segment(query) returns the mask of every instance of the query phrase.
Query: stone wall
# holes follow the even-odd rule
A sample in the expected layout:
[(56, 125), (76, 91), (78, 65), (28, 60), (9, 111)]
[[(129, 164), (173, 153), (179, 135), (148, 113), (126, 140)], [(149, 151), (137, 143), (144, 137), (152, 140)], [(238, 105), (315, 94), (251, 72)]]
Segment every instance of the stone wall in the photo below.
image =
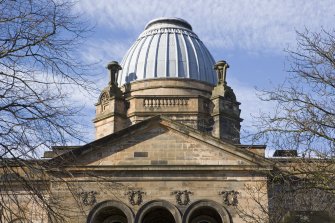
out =
[[(72, 185), (77, 194), (88, 192), (89, 202), (85, 201), (79, 194), (76, 201), (69, 192), (68, 185), (61, 183), (53, 186), (54, 197), (61, 201), (64, 208), (63, 215), (68, 217), (69, 221), (74, 223), (85, 222), (88, 216), (92, 214), (99, 205), (109, 201), (117, 201), (123, 204), (129, 208), (133, 214), (134, 218), (141, 214), (143, 207), (155, 201), (165, 201), (179, 210), (181, 219), (191, 206), (200, 201), (210, 201), (214, 204), (218, 204), (224, 211), (229, 214), (229, 218), (235, 223), (242, 223), (243, 221), (238, 214), (238, 210), (249, 208), (248, 206), (252, 205), (248, 196), (248, 191), (246, 191), (245, 184), (252, 185), (264, 181), (264, 178), (236, 177), (230, 180), (178, 180), (158, 180), (158, 177), (150, 180), (116, 182), (112, 181), (108, 182), (100, 182), (98, 178), (96, 182), (92, 182), (93, 178), (88, 181), (81, 179), (81, 181)], [(236, 205), (233, 200), (226, 201), (223, 191), (232, 192), (236, 192), (237, 200)], [(180, 200), (176, 199), (179, 191), (182, 195)], [(189, 201), (185, 200), (185, 195), (189, 197)], [(89, 193), (93, 194), (94, 191), (94, 196), (90, 197)], [(189, 179), (189, 175), (183, 177)], [(267, 203), (266, 199), (261, 202)]]

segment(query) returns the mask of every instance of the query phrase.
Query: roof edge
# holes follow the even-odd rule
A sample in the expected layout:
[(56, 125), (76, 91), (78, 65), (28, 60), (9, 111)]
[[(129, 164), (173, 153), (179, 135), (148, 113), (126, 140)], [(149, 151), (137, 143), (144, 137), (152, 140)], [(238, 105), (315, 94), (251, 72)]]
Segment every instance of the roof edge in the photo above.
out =
[(180, 18), (174, 17), (160, 17), (155, 19), (154, 19), (148, 22), (145, 27), (145, 30), (149, 29), (152, 25), (160, 23), (166, 23), (175, 25), (179, 25), (183, 27), (184, 28), (188, 29), (192, 31), (192, 26), (185, 20)]

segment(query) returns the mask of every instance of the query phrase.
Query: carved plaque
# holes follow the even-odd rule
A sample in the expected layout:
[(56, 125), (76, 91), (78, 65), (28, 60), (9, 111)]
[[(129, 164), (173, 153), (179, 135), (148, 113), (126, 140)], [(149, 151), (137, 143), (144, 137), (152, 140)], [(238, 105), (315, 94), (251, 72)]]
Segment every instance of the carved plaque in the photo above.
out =
[(81, 199), (82, 203), (86, 206), (90, 206), (95, 204), (97, 202), (96, 197), (97, 193), (98, 194), (96, 191), (84, 191), (86, 192), (81, 192), (78, 194)]
[(224, 204), (228, 205), (229, 206), (237, 206), (238, 204), (238, 196), (239, 192), (232, 190), (230, 191), (224, 191), (218, 192), (220, 193), (218, 194), (223, 196), (223, 200)]
[(174, 191), (170, 194), (175, 195), (176, 201), (177, 204), (182, 205), (188, 205), (190, 203), (190, 199), (189, 195), (190, 195), (194, 194), (190, 191), (186, 190), (182, 191)]
[(141, 205), (143, 202), (143, 196), (141, 195), (146, 194), (146, 193), (140, 190), (130, 190), (124, 194), (127, 195), (128, 195), (128, 199), (130, 204), (134, 206), (135, 205)]

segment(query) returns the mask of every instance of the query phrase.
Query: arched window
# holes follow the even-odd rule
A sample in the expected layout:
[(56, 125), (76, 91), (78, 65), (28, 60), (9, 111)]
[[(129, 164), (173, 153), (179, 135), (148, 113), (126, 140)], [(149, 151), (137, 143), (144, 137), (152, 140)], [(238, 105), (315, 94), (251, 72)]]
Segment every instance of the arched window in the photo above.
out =
[(101, 112), (103, 112), (107, 109), (109, 102), (109, 98), (107, 93), (105, 91), (101, 96), (100, 100), (101, 106)]
[(87, 222), (88, 223), (132, 223), (134, 219), (133, 218), (133, 214), (130, 208), (121, 202), (117, 201), (105, 201), (96, 205), (91, 211), (88, 217)]
[(135, 222), (140, 223), (181, 223), (182, 221), (181, 216), (179, 211), (174, 205), (167, 201), (163, 200), (155, 200), (148, 202), (141, 207), (137, 213), (135, 220)]
[(167, 209), (159, 207), (160, 208), (153, 208), (144, 215), (142, 222), (145, 223), (175, 223), (174, 217)]
[(195, 210), (190, 217), (190, 223), (223, 223), (221, 218), (219, 214), (213, 208), (207, 207), (200, 207)]
[(223, 206), (218, 203), (214, 201), (208, 200), (200, 200), (191, 204), (186, 210), (183, 217), (183, 223), (231, 223), (229, 215), (227, 211)]
[(127, 218), (125, 216), (121, 215), (115, 215), (108, 217), (104, 219), (102, 223), (127, 223)]

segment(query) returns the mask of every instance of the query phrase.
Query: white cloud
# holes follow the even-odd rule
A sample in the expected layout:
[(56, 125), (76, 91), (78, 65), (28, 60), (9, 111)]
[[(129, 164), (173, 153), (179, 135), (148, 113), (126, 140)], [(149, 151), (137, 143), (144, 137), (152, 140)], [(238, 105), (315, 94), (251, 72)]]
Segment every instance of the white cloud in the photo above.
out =
[(230, 49), (239, 48), (254, 51), (263, 51), (268, 49), (281, 51), (288, 44), (294, 44), (295, 40), (295, 29), (301, 30), (306, 27), (316, 31), (320, 26), (329, 27), (333, 25), (335, 6), (334, 1), (305, 1), (301, 0), (293, 1), (288, 0), (278, 1), (265, 1), (261, 0), (247, 1), (243, 0), (231, 1), (214, 0), (210, 1), (206, 0), (196, 0), (188, 1), (172, 0), (168, 1), (148, 0), (130, 1), (132, 0), (103, 0), (97, 1), (85, 0), (81, 0), (79, 6), (79, 10), (87, 14), (92, 20), (97, 21), (97, 25), (110, 29), (125, 30), (133, 33), (137, 36), (143, 29), (145, 24), (150, 20), (157, 17), (166, 16), (174, 16), (183, 18), (188, 21), (193, 25), (194, 30), (207, 45), (211, 48), (217, 48)]

